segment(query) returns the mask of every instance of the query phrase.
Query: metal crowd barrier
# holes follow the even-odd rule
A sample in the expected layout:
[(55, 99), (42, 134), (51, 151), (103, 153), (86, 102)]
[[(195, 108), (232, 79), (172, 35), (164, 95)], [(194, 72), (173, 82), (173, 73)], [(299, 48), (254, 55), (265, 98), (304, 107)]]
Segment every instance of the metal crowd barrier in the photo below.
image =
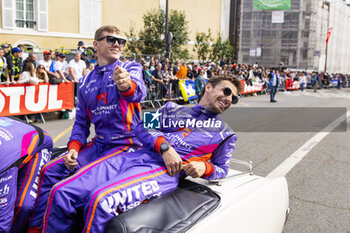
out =
[(156, 105), (160, 107), (164, 105), (167, 101), (179, 101), (183, 100), (183, 99), (179, 86), (178, 80), (169, 80), (168, 82), (164, 83), (156, 82), (152, 80), (150, 83), (149, 80), (146, 80), (147, 91), (147, 95), (145, 99), (141, 102), (145, 107), (149, 106), (153, 108), (155, 108)]

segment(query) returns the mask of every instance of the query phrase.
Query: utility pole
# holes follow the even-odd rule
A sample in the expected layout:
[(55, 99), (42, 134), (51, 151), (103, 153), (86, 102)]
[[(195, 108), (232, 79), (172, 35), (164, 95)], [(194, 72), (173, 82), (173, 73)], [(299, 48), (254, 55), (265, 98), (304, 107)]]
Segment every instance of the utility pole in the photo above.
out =
[[(328, 11), (327, 26), (326, 30), (327, 32), (327, 37), (328, 35), (329, 24), (330, 16), (330, 4), (331, 6), (330, 2), (326, 2), (324, 1), (323, 3), (328, 6)], [(326, 42), (325, 57), (324, 72), (325, 73), (326, 73), (327, 67), (327, 63), (328, 47), (328, 42)]]
[(168, 25), (168, 0), (166, 0), (165, 15), (165, 38), (164, 36), (165, 40), (165, 57), (169, 58), (169, 51), (168, 36), (169, 32)]

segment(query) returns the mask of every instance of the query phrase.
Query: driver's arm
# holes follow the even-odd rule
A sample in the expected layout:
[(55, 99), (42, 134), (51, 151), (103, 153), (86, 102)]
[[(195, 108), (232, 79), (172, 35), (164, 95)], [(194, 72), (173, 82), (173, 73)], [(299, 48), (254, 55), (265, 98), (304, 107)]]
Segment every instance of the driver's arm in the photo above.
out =
[(87, 143), (87, 137), (89, 136), (90, 132), (89, 127), (90, 129), (90, 119), (88, 111), (86, 107), (86, 105), (81, 93), (84, 91), (78, 91), (78, 99), (76, 109), (76, 118), (73, 126), (72, 133), (69, 140), (68, 146), (69, 150), (74, 148), (78, 153), (80, 149), (80, 148)]
[(215, 135), (214, 138), (220, 138), (220, 139), (224, 137), (225, 139), (220, 141), (219, 144), (220, 143), (218, 147), (214, 152), (210, 160), (211, 161), (208, 161), (204, 162), (206, 166), (206, 169), (202, 177), (209, 180), (216, 179), (224, 178), (228, 173), (230, 165), (230, 160), (232, 156), (232, 152), (234, 151), (235, 147), (236, 140), (237, 138), (235, 133), (231, 131), (232, 132), (222, 132), (217, 134), (219, 135)]
[[(159, 152), (161, 143), (165, 142), (165, 140), (162, 128), (158, 129), (148, 129), (144, 128), (143, 121), (141, 121), (135, 128), (135, 134), (140, 142), (144, 145), (142, 146), (148, 149), (148, 150), (155, 151)], [(159, 112), (163, 117), (167, 111), (168, 108), (172, 108), (172, 104), (173, 106), (175, 104), (171, 102), (166, 103), (163, 107), (159, 109)]]

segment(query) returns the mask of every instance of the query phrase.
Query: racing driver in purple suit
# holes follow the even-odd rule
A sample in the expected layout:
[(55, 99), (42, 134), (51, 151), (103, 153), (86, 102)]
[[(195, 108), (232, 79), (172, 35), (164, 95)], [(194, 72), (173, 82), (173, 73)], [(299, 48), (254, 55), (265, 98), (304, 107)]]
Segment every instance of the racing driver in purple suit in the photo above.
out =
[[(158, 111), (152, 114), (151, 119), (144, 116), (144, 123), (139, 123), (136, 127), (135, 132), (138, 138), (143, 144), (143, 148), (135, 152), (117, 155), (107, 159), (95, 166), (90, 166), (87, 171), (74, 174), (71, 182), (56, 186), (49, 196), (45, 212), (42, 232), (69, 232), (78, 208), (84, 206), (84, 218), (85, 224), (83, 232), (91, 232), (95, 233), (104, 232), (109, 220), (121, 213), (137, 206), (146, 200), (163, 195), (176, 189), (180, 175), (188, 175), (194, 177), (202, 177), (206, 179), (218, 179), (226, 176), (229, 169), (231, 156), (236, 140), (236, 135), (228, 125), (217, 116), (230, 107), (231, 103), (237, 103), (237, 95), (242, 89), (239, 80), (231, 75), (220, 75), (210, 79), (206, 85), (204, 93), (199, 105), (191, 107), (185, 107), (169, 102)], [(160, 125), (156, 124), (156, 119), (160, 119)]]
[[(34, 214), (30, 222), (30, 228), (29, 232), (37, 232), (41, 231), (43, 221), (43, 217), (48, 197), (55, 195), (56, 188), (69, 183), (73, 180), (68, 177), (77, 170), (80, 175), (84, 166), (93, 162), (94, 166), (106, 159), (121, 153), (134, 151), (141, 146), (135, 135), (134, 128), (141, 120), (141, 107), (140, 103), (146, 95), (146, 89), (142, 75), (142, 69), (141, 65), (135, 62), (121, 62), (119, 58), (121, 54), (121, 50), (127, 41), (119, 36), (120, 30), (114, 26), (102, 26), (96, 31), (93, 44), (97, 54), (98, 66), (91, 72), (80, 80), (78, 91), (78, 100), (76, 110), (76, 118), (68, 145), (68, 153), (57, 158), (44, 166), (41, 172), (38, 190), (39, 194), (36, 205)], [(91, 143), (87, 143), (87, 139), (90, 133), (89, 129), (92, 122), (94, 126), (96, 135)]]
[(37, 187), (40, 170), (44, 164), (48, 162), (50, 158), (53, 146), (53, 142), (50, 136), (39, 128), (19, 121), (14, 118), (0, 117), (0, 146), (1, 150), (0, 157), (0, 232), (5, 233), (9, 232), (14, 233), (18, 233), (27, 232), (28, 226), (28, 220), (30, 215), (34, 208), (35, 200), (37, 196)]

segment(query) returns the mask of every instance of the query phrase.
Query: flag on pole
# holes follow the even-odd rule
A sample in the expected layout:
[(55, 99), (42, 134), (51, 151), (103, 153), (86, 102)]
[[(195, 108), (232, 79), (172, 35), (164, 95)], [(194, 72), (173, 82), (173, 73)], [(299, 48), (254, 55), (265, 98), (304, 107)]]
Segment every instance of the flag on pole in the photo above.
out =
[(327, 33), (327, 34), (326, 44), (328, 44), (329, 39), (331, 35), (331, 33), (333, 28), (328, 28)]

